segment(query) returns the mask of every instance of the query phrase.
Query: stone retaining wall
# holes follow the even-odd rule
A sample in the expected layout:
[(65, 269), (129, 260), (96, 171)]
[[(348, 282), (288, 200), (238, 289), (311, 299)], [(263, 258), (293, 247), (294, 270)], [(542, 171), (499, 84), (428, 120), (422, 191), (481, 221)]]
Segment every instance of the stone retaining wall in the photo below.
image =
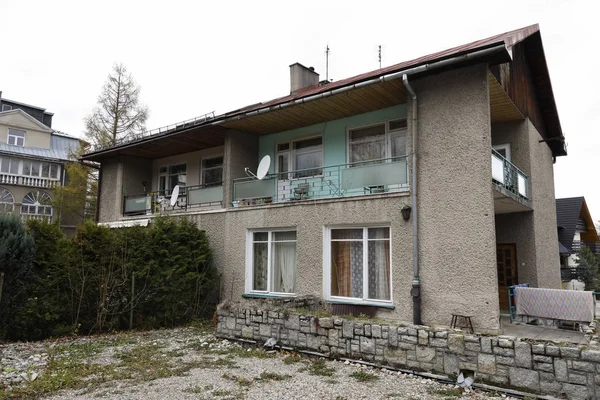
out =
[(316, 317), (314, 312), (299, 310), (293, 307), (314, 307), (315, 301), (296, 300), (282, 305), (272, 302), (229, 304), (221, 304), (218, 308), (218, 334), (225, 337), (265, 341), (271, 337), (276, 338), (279, 344), (299, 349), (317, 351), (332, 357), (342, 357), (367, 360), (383, 366), (387, 365), (398, 368), (440, 373), (455, 376), (462, 370), (474, 371), (476, 380), (498, 386), (510, 387), (535, 393), (554, 395), (565, 395), (570, 399), (587, 399), (600, 398), (600, 348), (549, 343), (521, 340), (511, 336), (495, 336), (471, 335), (459, 330), (421, 326), (399, 326), (388, 323), (378, 323), (371, 320), (360, 320), (338, 317)]

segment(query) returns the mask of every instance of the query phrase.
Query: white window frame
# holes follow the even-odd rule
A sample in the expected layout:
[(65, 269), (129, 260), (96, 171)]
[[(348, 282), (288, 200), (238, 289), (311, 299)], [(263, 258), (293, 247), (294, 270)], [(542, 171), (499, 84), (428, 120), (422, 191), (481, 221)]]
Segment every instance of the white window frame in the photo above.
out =
[(492, 148), (497, 151), (504, 150), (506, 155), (506, 161), (507, 159), (510, 163), (511, 161), (511, 147), (510, 143), (502, 143), (504, 144), (493, 145)]
[[(43, 161), (31, 160), (21, 160), (19, 168), (19, 173), (21, 176), (28, 177), (45, 179), (55, 181), (61, 180), (61, 165), (59, 164), (51, 163)], [(31, 166), (33, 163), (37, 163), (39, 170), (37, 175), (32, 175), (31, 172), (32, 169)], [(47, 177), (42, 176), (43, 164), (48, 164), (49, 170), (48, 168), (49, 173)], [(30, 174), (27, 175), (23, 173), (25, 163), (29, 163), (30, 167)], [(52, 166), (57, 166), (57, 175), (55, 179), (51, 175), (51, 170)]]
[[(291, 297), (296, 296), (296, 293), (288, 293), (274, 292), (270, 291), (271, 285), (271, 266), (272, 240), (273, 233), (278, 232), (287, 232), (292, 231), (296, 232), (296, 240), (294, 241), (296, 244), (296, 280), (298, 276), (298, 232), (296, 227), (290, 227), (286, 228), (276, 228), (254, 229), (247, 230), (246, 237), (246, 260), (245, 289), (245, 294), (251, 294), (266, 295), (276, 297)], [(267, 261), (267, 291), (255, 290), (252, 288), (254, 279), (254, 266), (253, 264), (254, 256), (253, 252), (254, 248), (254, 239), (253, 237), (254, 233), (268, 233), (267, 250), (268, 254)], [(288, 243), (293, 241), (284, 241)]]
[[(287, 141), (277, 142), (275, 146), (276, 162), (276, 166), (275, 170), (279, 180), (297, 180), (323, 176), (323, 171), (325, 167), (324, 162), (324, 151), (323, 134), (314, 134), (316, 135), (307, 136), (293, 140)], [(321, 139), (321, 166), (314, 169), (321, 169), (321, 174), (295, 178), (291, 172), (296, 170), (296, 151), (294, 147), (295, 143), (312, 139), (319, 138)], [(280, 175), (287, 175), (287, 179), (281, 179), (279, 176), (279, 156), (285, 153), (288, 153), (288, 172)], [(289, 146), (288, 150), (278, 151), (278, 146), (287, 143)], [(299, 154), (303, 154), (301, 150)]]
[(3, 104), (2, 106), (2, 110), (1, 110), (2, 112), (9, 111), (13, 110), (13, 107), (12, 106), (7, 104)]
[[(21, 202), (20, 215), (29, 215), (46, 217), (51, 220), (54, 212), (52, 204), (52, 198), (47, 192), (41, 191), (31, 191), (26, 194)], [(25, 200), (31, 193), (34, 201), (33, 203), (25, 203)], [(40, 199), (45, 196), (49, 200), (49, 204), (44, 204), (40, 202)], [(40, 213), (40, 206), (44, 210), (49, 209), (51, 213)], [(34, 207), (35, 212), (33, 213), (29, 212), (30, 207)], [(27, 212), (23, 212), (23, 207), (27, 207)]]
[[(341, 303), (361, 305), (370, 305), (389, 306), (393, 305), (393, 248), (392, 250), (393, 239), (392, 230), (390, 224), (361, 224), (359, 225), (344, 225), (328, 226), (324, 228), (323, 236), (324, 240), (323, 247), (323, 291), (325, 300)], [(363, 298), (335, 296), (331, 296), (331, 231), (337, 229), (363, 229)], [(369, 228), (387, 228), (389, 231), (390, 255), (390, 275), (389, 279), (390, 283), (390, 300), (386, 300), (368, 299), (368, 250), (368, 232)]]
[[(4, 156), (0, 157), (0, 167), (1, 169), (2, 160), (4, 159), (8, 159), (9, 161), (9, 170), (8, 172), (4, 172), (0, 170), (0, 174), (5, 175), (20, 176), (21, 174), (21, 160), (8, 156)], [(17, 171), (16, 173), (12, 173), (10, 172), (12, 164), (14, 163), (18, 164), (17, 165)]]
[[(351, 158), (351, 132), (357, 130), (383, 125), (384, 125), (385, 145), (385, 159), (391, 159), (392, 155), (392, 137), (404, 134), (405, 138), (405, 142), (406, 154), (403, 156), (396, 156), (399, 158), (408, 156), (408, 127), (399, 129), (390, 129), (390, 123), (399, 120), (406, 120), (408, 124), (406, 116), (401, 118), (394, 118), (365, 125), (348, 127), (346, 131), (346, 161), (348, 164), (352, 163)], [(365, 162), (369, 162), (366, 159)], [(389, 162), (393, 160), (388, 160)]]
[[(26, 131), (18, 129), (8, 128), (8, 132), (7, 143), (8, 144), (21, 147), (24, 147), (26, 132)], [(11, 131), (16, 132), (22, 133), (24, 135), (23, 136), (11, 134)], [(11, 138), (14, 138), (15, 142), (14, 144), (10, 144)], [(23, 142), (22, 144), (18, 144), (20, 138)]]
[[(157, 171), (157, 192), (159, 193), (161, 192), (160, 185), (160, 177), (163, 176), (165, 177), (165, 187), (163, 195), (167, 196), (171, 196), (171, 189), (167, 189), (170, 185), (170, 178), (171, 174), (169, 174), (169, 168), (173, 166), (185, 165), (186, 171), (186, 188), (188, 185), (187, 179), (188, 177), (188, 170), (186, 162), (180, 162), (176, 163), (159, 165)], [(166, 172), (161, 174), (160, 170), (162, 168), (166, 168)]]
[[(201, 158), (200, 163), (200, 185), (206, 185), (205, 180), (204, 172), (209, 170), (213, 170), (219, 168), (222, 170), (221, 182), (221, 186), (223, 185), (224, 177), (224, 156), (222, 155), (216, 155), (214, 156)], [(221, 167), (211, 167), (205, 168), (204, 166), (204, 162), (208, 160), (219, 159), (217, 158), (221, 158), (222, 162), (220, 166)], [(216, 186), (218, 185), (214, 184), (210, 186)], [(186, 175), (187, 173), (187, 166), (186, 168)]]

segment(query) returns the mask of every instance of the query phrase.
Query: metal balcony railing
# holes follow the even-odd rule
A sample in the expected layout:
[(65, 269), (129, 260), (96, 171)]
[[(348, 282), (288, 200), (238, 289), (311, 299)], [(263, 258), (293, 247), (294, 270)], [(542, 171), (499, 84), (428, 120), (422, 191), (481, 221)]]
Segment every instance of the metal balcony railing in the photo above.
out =
[(47, 188), (51, 189), (60, 186), (61, 182), (57, 180), (46, 178), (35, 177), (15, 175), (4, 174), (0, 174), (0, 184), (12, 185), (27, 186), (34, 187)]
[(600, 242), (592, 242), (586, 241), (574, 240), (571, 249), (573, 252), (577, 252), (581, 250), (582, 247), (587, 247), (595, 254), (600, 255)]
[(492, 179), (493, 183), (518, 197), (525, 199), (529, 199), (529, 177), (518, 168), (499, 153), (496, 150), (492, 149), (491, 161), (492, 163)]
[(167, 213), (177, 211), (186, 211), (192, 208), (219, 205), (223, 205), (223, 188), (222, 183), (211, 185), (198, 185), (194, 186), (180, 187), (179, 195), (175, 205), (171, 206), (170, 202), (171, 196), (171, 191), (152, 192), (124, 197), (123, 208), (123, 215), (127, 216), (142, 215), (150, 215), (158, 213)]
[(371, 195), (408, 190), (407, 167), (407, 156), (401, 156), (382, 159), (291, 171), (269, 175), (262, 180), (257, 180), (253, 178), (242, 178), (233, 180), (233, 206), (257, 205), (301, 200), (334, 198), (363, 195)]

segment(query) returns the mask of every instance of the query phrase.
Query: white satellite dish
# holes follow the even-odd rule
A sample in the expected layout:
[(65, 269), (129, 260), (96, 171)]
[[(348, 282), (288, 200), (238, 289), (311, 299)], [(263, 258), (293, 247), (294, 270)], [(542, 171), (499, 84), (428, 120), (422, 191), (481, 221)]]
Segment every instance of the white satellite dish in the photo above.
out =
[(257, 171), (256, 177), (259, 181), (260, 180), (264, 179), (268, 172), (270, 166), (271, 160), (269, 155), (265, 155), (261, 160), (258, 166)]
[(260, 180), (264, 179), (267, 174), (270, 167), (271, 160), (269, 155), (265, 155), (261, 160), (259, 164), (257, 169), (257, 173), (255, 175), (247, 166), (245, 169), (246, 174), (251, 177), (253, 177), (259, 180)]
[(174, 207), (177, 202), (179, 194), (179, 185), (176, 185), (173, 189), (172, 194), (170, 200), (170, 205)]

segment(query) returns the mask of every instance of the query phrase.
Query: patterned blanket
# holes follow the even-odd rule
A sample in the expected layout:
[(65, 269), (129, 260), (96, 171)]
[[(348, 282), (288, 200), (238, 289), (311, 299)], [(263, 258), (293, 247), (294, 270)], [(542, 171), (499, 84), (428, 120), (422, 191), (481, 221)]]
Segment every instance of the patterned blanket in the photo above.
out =
[(595, 308), (594, 298), (592, 292), (555, 289), (517, 287), (514, 289), (517, 311), (517, 315), (525, 315), (534, 317), (555, 319), (568, 321), (589, 322), (593, 321)]

